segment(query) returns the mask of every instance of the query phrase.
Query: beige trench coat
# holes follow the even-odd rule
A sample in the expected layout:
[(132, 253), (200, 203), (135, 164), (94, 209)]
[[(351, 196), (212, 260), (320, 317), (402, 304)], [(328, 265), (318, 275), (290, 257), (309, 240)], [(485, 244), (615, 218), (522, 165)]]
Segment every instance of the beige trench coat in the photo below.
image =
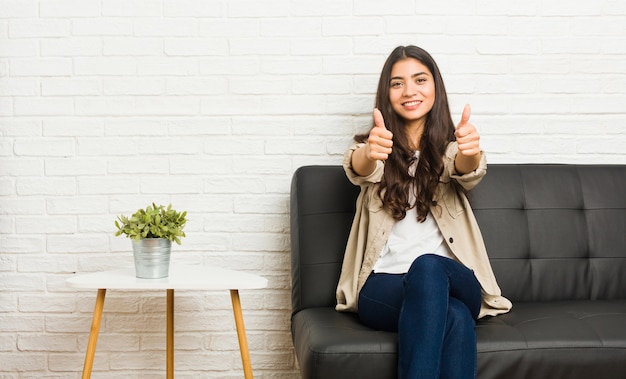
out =
[[(458, 149), (456, 142), (451, 142), (446, 150), (445, 167), (435, 199), (438, 205), (431, 207), (431, 212), (447, 244), (455, 259), (473, 271), (482, 288), (482, 303), (479, 317), (492, 316), (508, 312), (512, 306), (511, 302), (502, 295), (491, 267), (480, 231), (466, 196), (457, 192), (452, 182), (454, 180), (466, 190), (470, 190), (481, 181), (487, 170), (486, 158), (483, 154), (478, 168), (474, 172), (464, 175), (457, 175), (454, 170), (454, 162)], [(364, 144), (355, 144), (345, 153), (343, 165), (349, 180), (362, 188), (357, 200), (356, 211), (346, 248), (340, 277), (336, 291), (337, 301), (336, 310), (357, 312), (358, 294), (372, 270), (395, 222), (392, 216), (382, 208), (382, 202), (377, 192), (383, 174), (384, 164), (380, 160), (374, 172), (366, 177), (360, 177), (352, 170), (351, 163), (352, 153)]]

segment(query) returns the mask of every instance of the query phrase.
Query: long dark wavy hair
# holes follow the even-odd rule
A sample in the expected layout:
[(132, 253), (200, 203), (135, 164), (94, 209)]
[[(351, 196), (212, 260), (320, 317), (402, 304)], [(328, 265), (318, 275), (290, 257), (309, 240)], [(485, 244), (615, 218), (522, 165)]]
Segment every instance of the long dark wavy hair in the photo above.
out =
[[(384, 174), (378, 190), (384, 207), (397, 220), (404, 219), (409, 208), (416, 207), (419, 222), (424, 222), (432, 205), (436, 204), (434, 197), (439, 180), (444, 168), (444, 155), (449, 142), (455, 140), (455, 127), (451, 117), (445, 86), (437, 64), (428, 52), (418, 47), (410, 45), (396, 47), (387, 59), (382, 69), (377, 90), (375, 105), (382, 113), (387, 129), (393, 133), (393, 150), (385, 164)], [(420, 153), (414, 178), (409, 173), (409, 167), (415, 160), (415, 150), (411, 149), (405, 128), (405, 120), (394, 111), (389, 98), (391, 71), (395, 63), (406, 58), (415, 58), (429, 69), (433, 77), (435, 86), (435, 100), (431, 111), (427, 114), (425, 125), (418, 149)], [(369, 133), (355, 136), (356, 142), (366, 142)], [(415, 204), (410, 204), (410, 190), (413, 190), (416, 198)]]

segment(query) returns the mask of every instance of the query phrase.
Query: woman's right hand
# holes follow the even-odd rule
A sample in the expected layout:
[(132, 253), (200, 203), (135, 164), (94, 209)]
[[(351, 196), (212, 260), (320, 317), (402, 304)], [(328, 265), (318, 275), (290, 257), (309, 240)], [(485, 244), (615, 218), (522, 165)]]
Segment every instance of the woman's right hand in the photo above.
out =
[(386, 129), (382, 114), (376, 107), (373, 112), (373, 117), (375, 126), (371, 129), (368, 139), (366, 157), (372, 161), (380, 160), (384, 161), (387, 160), (392, 151), (393, 141), (393, 135), (390, 131)]
[(387, 160), (392, 151), (392, 147), (393, 143), (392, 139), (393, 135), (390, 131), (386, 129), (383, 117), (381, 113), (378, 109), (374, 109), (373, 116), (375, 125), (371, 130), (367, 142), (364, 146), (359, 148), (352, 153), (351, 164), (353, 169), (357, 175), (365, 177), (373, 173), (377, 166), (377, 161), (383, 161)]

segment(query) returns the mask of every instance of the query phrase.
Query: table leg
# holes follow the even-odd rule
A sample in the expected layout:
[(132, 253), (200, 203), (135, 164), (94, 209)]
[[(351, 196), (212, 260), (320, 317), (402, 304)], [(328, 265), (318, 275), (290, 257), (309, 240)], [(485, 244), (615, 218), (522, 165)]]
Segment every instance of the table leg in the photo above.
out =
[(104, 304), (106, 289), (98, 289), (96, 301), (93, 315), (91, 328), (87, 348), (84, 364), (82, 379), (89, 379), (91, 376), (97, 342)]
[(167, 342), (166, 361), (167, 379), (174, 379), (174, 289), (168, 289), (167, 292), (166, 310), (167, 316), (166, 315), (167, 333), (166, 338)]
[(235, 321), (238, 337), (245, 379), (252, 379), (253, 376), (246, 335), (240, 299), (238, 290), (230, 290), (230, 291)]

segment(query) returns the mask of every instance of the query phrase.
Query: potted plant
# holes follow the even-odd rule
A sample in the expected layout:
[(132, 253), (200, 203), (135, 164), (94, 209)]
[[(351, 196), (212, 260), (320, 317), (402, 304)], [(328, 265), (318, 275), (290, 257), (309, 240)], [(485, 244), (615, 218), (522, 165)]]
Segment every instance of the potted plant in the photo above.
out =
[(171, 241), (181, 245), (181, 238), (186, 236), (183, 230), (186, 223), (186, 211), (181, 213), (173, 209), (171, 203), (167, 208), (162, 205), (158, 206), (154, 203), (143, 209), (139, 209), (129, 217), (120, 214), (115, 222), (117, 229), (116, 236), (124, 235), (131, 238), (137, 278), (160, 278), (167, 277), (169, 273), (169, 264), (171, 252)]

